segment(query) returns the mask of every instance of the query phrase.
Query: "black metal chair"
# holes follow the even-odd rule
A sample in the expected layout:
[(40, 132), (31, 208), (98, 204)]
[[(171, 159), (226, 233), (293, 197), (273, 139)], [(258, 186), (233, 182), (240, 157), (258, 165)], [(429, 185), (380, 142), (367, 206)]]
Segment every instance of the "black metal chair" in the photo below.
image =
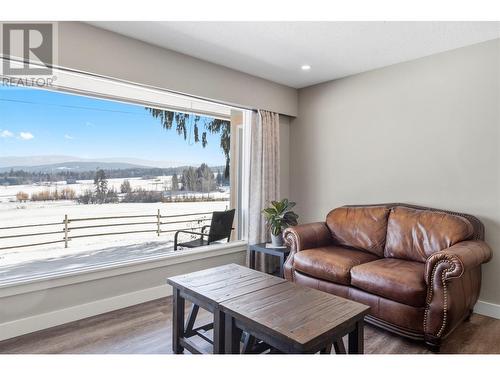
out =
[[(212, 213), (211, 225), (206, 225), (201, 228), (201, 232), (197, 232), (188, 230), (179, 230), (175, 232), (174, 241), (174, 251), (181, 247), (192, 248), (209, 245), (214, 242), (226, 239), (229, 242), (232, 230), (233, 230), (232, 226), (235, 213), (235, 209), (224, 211), (216, 211)], [(183, 233), (200, 236), (199, 238), (186, 242), (178, 243), (178, 237), (179, 233)], [(205, 233), (206, 228), (210, 228), (209, 232)]]

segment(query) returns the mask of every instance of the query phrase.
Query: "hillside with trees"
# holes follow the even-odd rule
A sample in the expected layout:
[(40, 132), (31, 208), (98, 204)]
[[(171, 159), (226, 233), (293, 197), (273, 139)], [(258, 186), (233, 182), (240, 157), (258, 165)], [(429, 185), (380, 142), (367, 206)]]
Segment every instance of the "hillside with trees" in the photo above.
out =
[[(61, 181), (65, 181), (69, 184), (75, 183), (79, 180), (94, 180), (96, 171), (57, 170), (49, 172), (35, 171), (29, 171), (21, 169), (12, 169), (7, 172), (0, 172), (0, 185), (4, 186), (17, 185), (46, 184)], [(99, 168), (96, 170), (103, 170), (108, 179), (115, 178), (150, 178), (156, 176), (174, 176), (183, 175), (184, 170), (191, 168), (183, 165), (183, 167), (159, 168), (139, 168), (117, 169), (103, 169)], [(207, 167), (214, 173), (223, 174), (226, 166), (216, 166), (214, 167)], [(223, 178), (221, 185), (228, 183), (228, 178)]]

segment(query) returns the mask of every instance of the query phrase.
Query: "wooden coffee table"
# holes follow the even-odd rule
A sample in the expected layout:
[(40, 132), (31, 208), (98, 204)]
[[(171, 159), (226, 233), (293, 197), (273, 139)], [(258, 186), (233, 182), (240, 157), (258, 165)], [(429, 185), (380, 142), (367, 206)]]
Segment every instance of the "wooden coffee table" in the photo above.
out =
[(226, 353), (240, 353), (239, 337), (242, 331), (261, 339), (276, 349), (284, 353), (330, 353), (333, 344), (337, 353), (345, 353), (342, 337), (348, 334), (348, 354), (363, 353), (363, 318), (369, 312), (369, 307), (325, 292), (297, 285), (287, 281), (261, 290), (225, 301), (221, 303), (221, 310), (225, 315)]
[[(368, 306), (310, 288), (300, 286), (282, 279), (235, 264), (230, 264), (167, 279), (174, 289), (173, 308), (173, 353), (182, 353), (185, 348), (193, 353), (204, 353), (202, 349), (196, 346), (190, 338), (196, 335), (213, 343), (213, 353), (241, 353), (240, 341), (244, 331), (246, 339), (243, 352), (255, 342), (259, 341), (272, 347), (272, 351), (287, 353), (330, 353), (333, 344), (337, 353), (345, 353), (342, 337), (349, 334), (348, 353), (363, 353), (363, 319), (369, 310)], [(213, 323), (194, 328), (199, 306), (215, 314)], [(194, 303), (186, 325), (184, 319), (185, 299)], [(202, 332), (213, 328), (213, 341), (204, 336)]]
[[(201, 347), (196, 345), (191, 337), (196, 336), (200, 337), (213, 345), (213, 353), (224, 353), (225, 349), (224, 340), (224, 317), (219, 305), (224, 301), (281, 283), (285, 282), (285, 280), (235, 264), (226, 265), (169, 278), (167, 282), (173, 287), (173, 353), (182, 353), (185, 349), (197, 354), (207, 352)], [(213, 323), (195, 327), (197, 315), (200, 307), (214, 314)], [(193, 303), (187, 322), (185, 322), (185, 299)], [(206, 336), (203, 332), (213, 329), (213, 340)]]

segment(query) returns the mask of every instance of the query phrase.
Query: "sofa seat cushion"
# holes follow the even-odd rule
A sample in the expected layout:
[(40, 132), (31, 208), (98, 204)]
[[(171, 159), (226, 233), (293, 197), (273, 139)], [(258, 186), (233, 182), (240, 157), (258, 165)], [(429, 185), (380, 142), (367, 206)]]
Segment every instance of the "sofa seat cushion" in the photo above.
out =
[(300, 251), (294, 255), (294, 268), (298, 271), (313, 277), (334, 282), (339, 284), (350, 285), (350, 271), (352, 267), (379, 259), (378, 257), (370, 253), (338, 246), (321, 247)]
[(363, 264), (356, 266), (351, 269), (351, 285), (367, 292), (378, 295), (382, 297), (405, 304), (417, 307), (424, 307), (427, 294), (427, 289), (424, 277), (424, 263), (391, 258), (386, 258)]

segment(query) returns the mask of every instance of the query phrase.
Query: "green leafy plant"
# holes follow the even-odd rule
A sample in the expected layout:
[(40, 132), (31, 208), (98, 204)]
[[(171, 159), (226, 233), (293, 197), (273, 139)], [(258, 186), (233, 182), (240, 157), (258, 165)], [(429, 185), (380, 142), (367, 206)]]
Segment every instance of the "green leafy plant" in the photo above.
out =
[(279, 201), (272, 201), (270, 207), (264, 209), (262, 212), (271, 231), (274, 236), (279, 236), (286, 227), (297, 225), (298, 221), (298, 215), (290, 210), (297, 204), (294, 202), (292, 202), (285, 198)]

